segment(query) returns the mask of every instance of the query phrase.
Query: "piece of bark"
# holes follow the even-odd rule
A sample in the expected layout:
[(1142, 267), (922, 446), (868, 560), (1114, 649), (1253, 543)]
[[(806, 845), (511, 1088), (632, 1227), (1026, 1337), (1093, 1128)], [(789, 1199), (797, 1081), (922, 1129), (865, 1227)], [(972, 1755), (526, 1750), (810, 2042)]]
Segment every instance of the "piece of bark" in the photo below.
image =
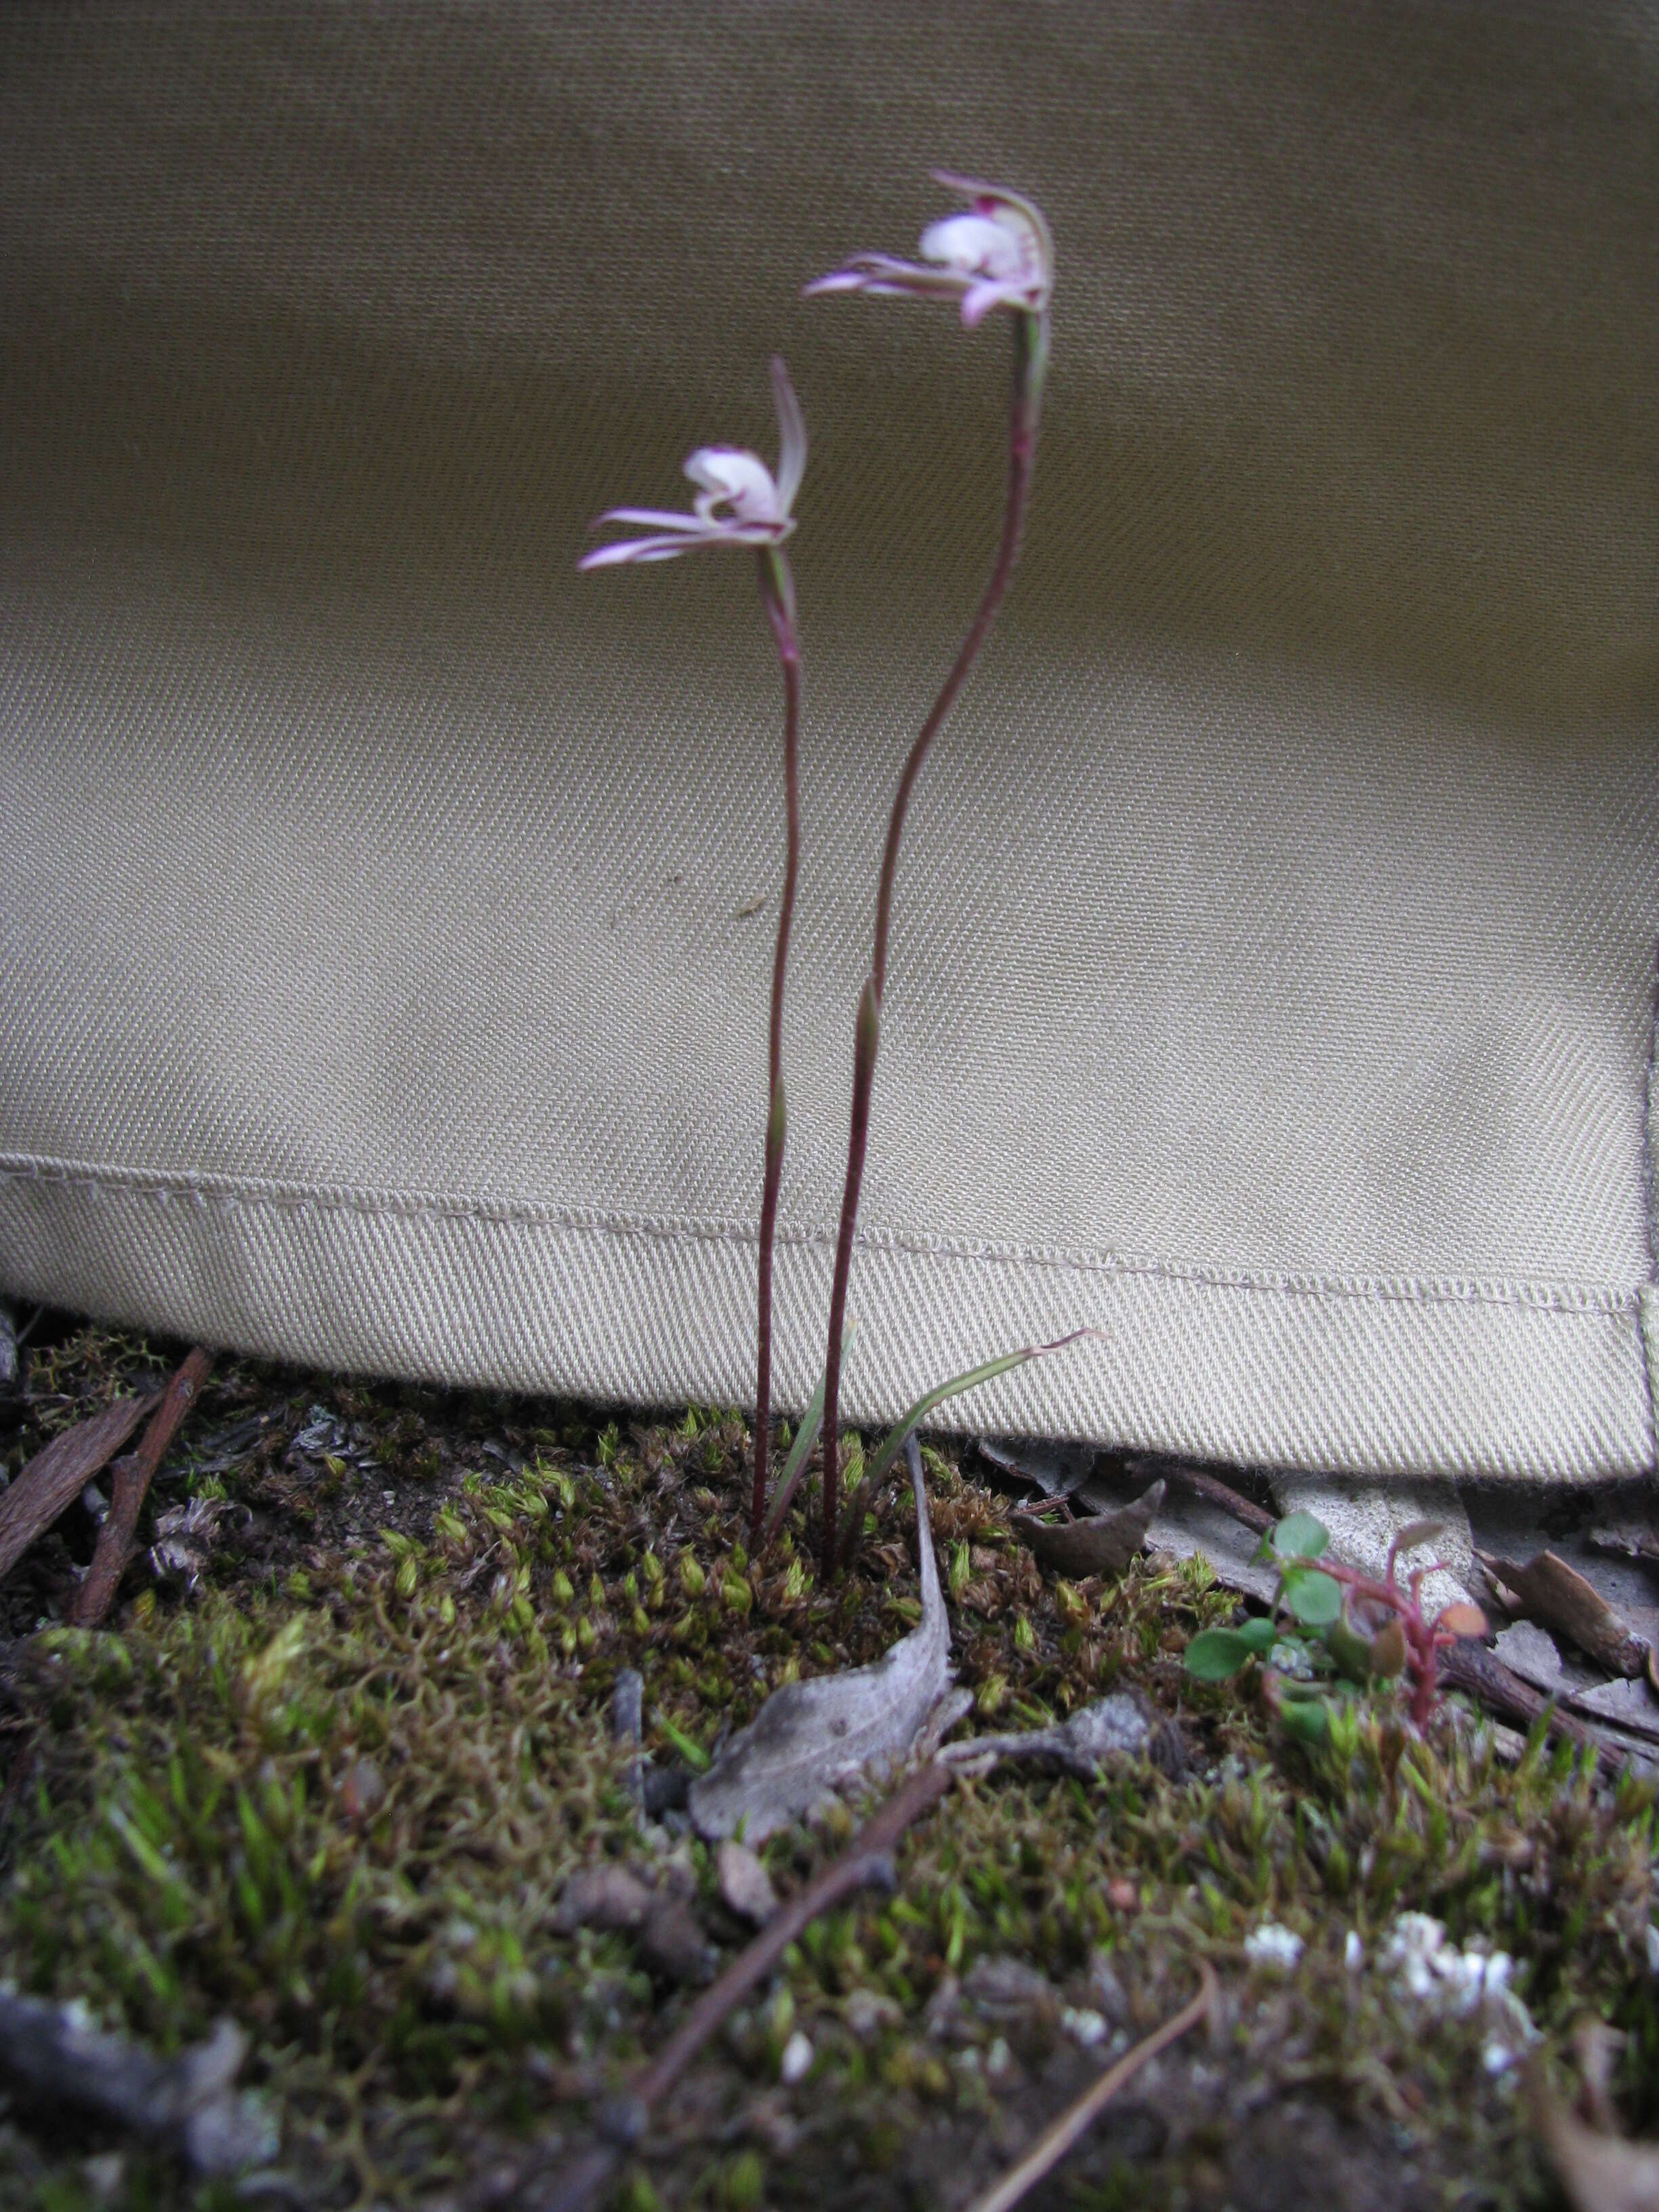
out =
[(1523, 1680), (1587, 1721), (1659, 1747), (1659, 1708), (1656, 1708), (1645, 1680), (1620, 1677), (1586, 1682), (1570, 1677), (1554, 1638), (1534, 1621), (1522, 1619), (1506, 1626), (1495, 1639), (1494, 1656)]
[(1476, 1555), (1487, 1576), (1517, 1599), (1518, 1608), (1553, 1632), (1565, 1637), (1608, 1672), (1632, 1679), (1644, 1672), (1649, 1648), (1620, 1615), (1583, 1577), (1553, 1552), (1545, 1551), (1522, 1566), (1482, 1553)]
[(122, 1399), (51, 1440), (27, 1464), (0, 1499), (0, 1577), (8, 1573), (25, 1551), (78, 1498), (86, 1485), (100, 1474), (157, 1401), (155, 1395)]
[(1025, 1513), (1011, 1516), (1011, 1525), (1042, 1568), (1075, 1579), (1121, 1574), (1143, 1546), (1164, 1499), (1166, 1486), (1160, 1479), (1137, 1499), (1113, 1512), (1051, 1526)]
[(1585, 1542), (1596, 1552), (1641, 1560), (1651, 1566), (1659, 1566), (1659, 1533), (1641, 1523), (1621, 1523), (1595, 1527), (1586, 1532)]
[(1069, 1497), (1091, 1477), (1097, 1455), (1093, 1446), (1033, 1444), (1017, 1439), (977, 1437), (979, 1453), (999, 1471), (1041, 1491), (1046, 1498), (1055, 1500)]
[(769, 1697), (751, 1723), (734, 1735), (709, 1770), (692, 1784), (688, 1796), (691, 1817), (699, 1834), (710, 1842), (732, 1835), (740, 1826), (751, 1845), (802, 1817), (865, 1768), (900, 1763), (909, 1756), (927, 1720), (951, 1686), (950, 1631), (934, 1556), (919, 1449), (913, 1437), (906, 1445), (916, 1504), (922, 1619), (919, 1626), (872, 1665), (787, 1685)]
[(179, 1429), (196, 1401), (210, 1368), (210, 1356), (199, 1346), (190, 1352), (165, 1389), (137, 1451), (114, 1462), (112, 1502), (100, 1529), (94, 1558), (78, 1592), (70, 1617), (73, 1626), (88, 1628), (99, 1626), (108, 1613), (132, 1553), (138, 1516), (151, 1482)]

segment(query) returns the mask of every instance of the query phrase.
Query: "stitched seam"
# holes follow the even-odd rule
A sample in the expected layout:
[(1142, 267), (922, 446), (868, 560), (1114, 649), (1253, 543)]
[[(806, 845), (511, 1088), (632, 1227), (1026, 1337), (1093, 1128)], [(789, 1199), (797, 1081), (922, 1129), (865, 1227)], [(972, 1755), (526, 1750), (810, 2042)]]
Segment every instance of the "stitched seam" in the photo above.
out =
[[(466, 1220), (678, 1243), (755, 1245), (752, 1225), (715, 1218), (631, 1214), (545, 1203), (325, 1186), (312, 1190), (270, 1180), (138, 1170), (0, 1154), (0, 1181), (51, 1183), (96, 1194), (108, 1188), (167, 1202), (302, 1213), (356, 1212), (368, 1217)], [(867, 1251), (1009, 1266), (1038, 1266), (1054, 1272), (1152, 1279), (1223, 1291), (1413, 1305), (1476, 1305), (1522, 1309), (1574, 1317), (1640, 1314), (1640, 1292), (1557, 1282), (1446, 1278), (1327, 1276), (1315, 1273), (1255, 1272), (1141, 1256), (868, 1229), (860, 1231), (859, 1245)], [(828, 1244), (823, 1233), (780, 1231), (779, 1243), (801, 1249)]]

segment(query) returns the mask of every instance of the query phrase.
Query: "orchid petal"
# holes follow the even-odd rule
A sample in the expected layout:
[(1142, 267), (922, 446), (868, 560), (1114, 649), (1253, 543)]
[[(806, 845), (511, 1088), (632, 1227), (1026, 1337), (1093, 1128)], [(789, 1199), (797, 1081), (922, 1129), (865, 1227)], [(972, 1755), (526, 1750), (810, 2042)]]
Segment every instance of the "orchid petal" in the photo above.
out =
[(617, 507), (606, 511), (590, 526), (596, 529), (605, 524), (615, 522), (650, 528), (698, 532), (703, 527), (696, 516), (679, 511), (666, 511), (628, 507)]
[(865, 291), (877, 296), (916, 296), (950, 299), (959, 295), (963, 280), (954, 272), (882, 254), (868, 253), (855, 256), (841, 269), (803, 286), (804, 297), (833, 292)]
[(684, 474), (702, 488), (693, 509), (707, 521), (715, 520), (711, 509), (719, 505), (729, 506), (733, 519), (741, 522), (776, 524), (784, 519), (785, 510), (772, 474), (757, 455), (746, 449), (710, 447), (696, 449), (684, 463)]
[(781, 356), (774, 356), (771, 365), (773, 392), (781, 434), (775, 487), (781, 518), (789, 518), (802, 480), (807, 457), (807, 434), (804, 415)]
[(583, 555), (577, 563), (579, 570), (591, 570), (604, 567), (671, 558), (707, 541), (707, 533), (687, 537), (653, 537), (616, 541)]
[(962, 319), (965, 327), (973, 330), (993, 307), (1005, 304), (1018, 307), (1024, 305), (1024, 289), (1019, 285), (1000, 281), (989, 280), (973, 284), (963, 295), (961, 309)]

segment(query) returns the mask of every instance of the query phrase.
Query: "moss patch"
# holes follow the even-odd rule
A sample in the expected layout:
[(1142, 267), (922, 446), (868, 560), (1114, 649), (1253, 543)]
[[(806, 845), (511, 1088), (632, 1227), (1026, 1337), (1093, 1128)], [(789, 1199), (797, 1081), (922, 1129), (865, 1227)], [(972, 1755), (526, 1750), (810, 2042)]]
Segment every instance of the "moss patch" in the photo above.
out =
[[(0, 1593), (10, 1645), (0, 1951), (11, 1979), (173, 2050), (230, 2014), (254, 2040), (249, 2074), (279, 2116), (292, 2196), (306, 2204), (511, 2204), (687, 2004), (625, 1935), (560, 1930), (556, 1902), (570, 1873), (600, 1858), (674, 1867), (726, 1956), (740, 1940), (701, 1844), (639, 1821), (607, 1719), (617, 1670), (640, 1671), (653, 1763), (705, 1753), (782, 1680), (869, 1659), (915, 1618), (913, 1510), (896, 1485), (853, 1578), (820, 1589), (799, 1518), (763, 1562), (743, 1550), (744, 1425), (717, 1411), (624, 1428), (580, 1407), (368, 1384), (222, 1362), (158, 1485), (150, 1519), (199, 1504), (160, 1572), (134, 1571), (111, 1634), (56, 1627), (92, 1533), (71, 1517)], [(1479, 2017), (1429, 2024), (1376, 1962), (1400, 1911), (1432, 1912), (1456, 1942), (1505, 1950), (1551, 2061), (1586, 2008), (1628, 2029), (1622, 2080), (1632, 2124), (1659, 2123), (1659, 2006), (1648, 1955), (1655, 1828), (1652, 1792), (1534, 1742), (1505, 1765), (1489, 1730), (1453, 1705), (1428, 1743), (1410, 1737), (1387, 1698), (1360, 1705), (1317, 1757), (1279, 1741), (1235, 1689), (1195, 1689), (1179, 1668), (1186, 1638), (1235, 1610), (1200, 1570), (1144, 1559), (1117, 1583), (1046, 1583), (1008, 1531), (1008, 1504), (951, 1449), (926, 1455), (960, 1678), (975, 1692), (975, 1728), (1043, 1722), (1113, 1686), (1133, 1686), (1181, 1729), (1190, 1773), (1126, 1769), (1092, 1787), (1001, 1772), (962, 1785), (903, 1846), (897, 1887), (821, 1922), (671, 2102), (620, 2200), (630, 2206), (959, 2203), (1100, 2065), (1189, 1994), (1195, 1949), (1222, 1971), (1225, 2021), (1163, 2062), (1031, 2203), (1057, 2206), (1510, 2205), (1552, 2201), (1513, 2070), (1494, 2074)], [(57, 2207), (229, 2202), (117, 2142), (50, 2135), (13, 2114), (0, 2128), (0, 2202)], [(34, 1353), (27, 1422), (8, 1449), (12, 1473), (47, 1433), (173, 1363), (176, 1348), (81, 1329)], [(851, 1828), (852, 1813), (772, 1840), (763, 1856), (780, 1891), (802, 1881)], [(1267, 1921), (1301, 1938), (1300, 1959), (1281, 1975), (1250, 1965), (1245, 1938)]]

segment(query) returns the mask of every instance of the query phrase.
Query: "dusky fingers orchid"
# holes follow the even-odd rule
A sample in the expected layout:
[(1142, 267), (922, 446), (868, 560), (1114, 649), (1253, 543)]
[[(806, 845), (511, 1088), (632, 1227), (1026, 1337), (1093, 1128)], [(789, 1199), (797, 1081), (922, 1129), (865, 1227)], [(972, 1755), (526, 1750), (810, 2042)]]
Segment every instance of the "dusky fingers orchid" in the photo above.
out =
[(690, 513), (631, 507), (611, 508), (596, 519), (594, 529), (613, 523), (638, 526), (651, 535), (613, 541), (587, 552), (577, 563), (580, 569), (666, 560), (703, 545), (777, 547), (796, 527), (792, 510), (805, 466), (806, 437), (804, 417), (781, 358), (773, 358), (771, 374), (780, 429), (780, 453), (775, 476), (751, 450), (707, 446), (693, 451), (684, 464), (684, 474), (700, 488)]
[(793, 507), (805, 470), (807, 443), (804, 417), (782, 359), (774, 356), (770, 377), (781, 434), (775, 476), (750, 450), (725, 447), (699, 447), (686, 460), (684, 471), (699, 489), (690, 514), (625, 507), (606, 511), (593, 526), (614, 523), (639, 526), (650, 535), (605, 544), (581, 557), (580, 569), (670, 559), (703, 545), (752, 546), (757, 550), (760, 589), (783, 677), (786, 866), (775, 950), (768, 1045), (769, 1107), (765, 1129), (763, 1196), (759, 1225), (755, 1446), (751, 1505), (751, 1547), (758, 1549), (763, 1518), (769, 1456), (773, 1317), (773, 1252), (787, 1124), (781, 1043), (787, 957), (799, 879), (800, 846), (798, 750), (799, 661), (793, 580), (782, 543), (795, 528)]
[(940, 219), (924, 230), (919, 245), (923, 261), (911, 262), (881, 253), (855, 254), (841, 268), (805, 286), (807, 296), (847, 291), (959, 302), (963, 325), (971, 329), (995, 307), (1039, 315), (1047, 310), (1053, 279), (1053, 245), (1048, 222), (1033, 202), (1009, 190), (937, 170), (933, 178), (969, 200), (971, 211)]
[[(1015, 568), (1030, 493), (1048, 352), (1054, 253), (1048, 222), (1033, 202), (1007, 189), (935, 171), (935, 179), (968, 198), (971, 211), (942, 219), (922, 234), (922, 264), (865, 253), (804, 288), (808, 294), (858, 292), (957, 303), (964, 325), (973, 328), (994, 307), (1006, 307), (1013, 316), (1013, 382), (1007, 482), (1002, 530), (993, 571), (964, 642), (905, 760), (890, 812), (878, 894), (872, 967), (860, 993), (855, 1029), (854, 1085), (847, 1166), (832, 1282), (823, 1401), (823, 1566), (826, 1577), (836, 1564), (839, 1468), (839, 1381), (853, 1243), (866, 1153), (897, 860), (909, 799), (925, 760), (991, 629)], [(857, 1527), (848, 1529), (847, 1557), (860, 1537)]]

